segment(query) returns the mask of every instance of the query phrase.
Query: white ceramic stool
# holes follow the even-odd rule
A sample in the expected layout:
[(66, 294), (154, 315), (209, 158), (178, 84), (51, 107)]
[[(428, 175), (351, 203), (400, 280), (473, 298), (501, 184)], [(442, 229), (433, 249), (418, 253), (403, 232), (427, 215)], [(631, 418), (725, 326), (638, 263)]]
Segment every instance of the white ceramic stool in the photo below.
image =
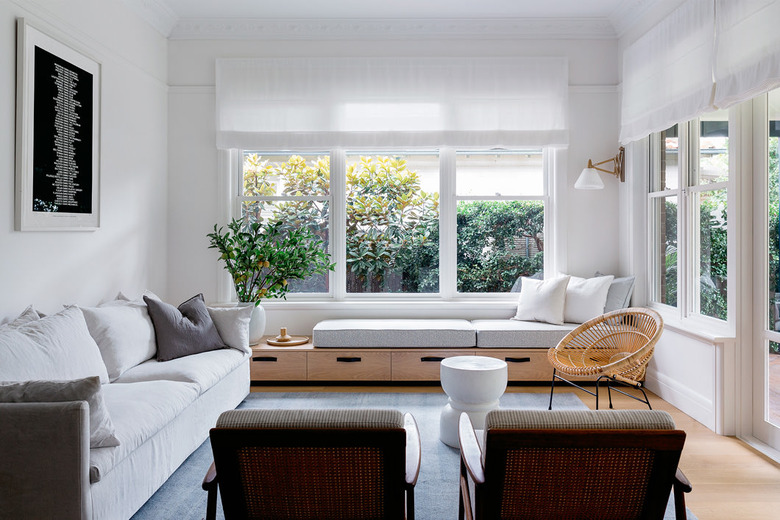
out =
[(440, 419), (440, 440), (451, 447), (459, 448), (458, 433), (459, 417), (463, 411), (468, 414), (475, 429), (483, 429), (486, 413), (499, 407), (499, 399), (506, 389), (508, 379), (506, 362), (496, 358), (481, 356), (457, 356), (444, 359), (440, 366), (440, 377), (442, 388), (449, 398), (448, 403), (442, 411)]

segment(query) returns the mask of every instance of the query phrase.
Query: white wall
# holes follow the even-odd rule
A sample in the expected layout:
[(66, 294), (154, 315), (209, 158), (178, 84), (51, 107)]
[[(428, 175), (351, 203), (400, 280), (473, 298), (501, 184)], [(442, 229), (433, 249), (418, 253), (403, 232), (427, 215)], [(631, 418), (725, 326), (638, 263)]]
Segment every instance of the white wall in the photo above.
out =
[[(169, 288), (172, 301), (181, 301), (198, 292), (204, 292), (208, 302), (217, 300), (217, 280), (221, 270), (216, 254), (207, 248), (206, 234), (220, 218), (218, 160), (214, 134), (214, 64), (217, 57), (314, 56), (564, 56), (569, 57), (571, 129), (570, 145), (562, 181), (566, 187), (560, 207), (566, 209), (561, 220), (566, 232), (563, 242), (564, 258), (558, 264), (573, 274), (592, 276), (595, 271), (613, 272), (618, 268), (617, 186), (613, 179), (606, 179), (607, 189), (596, 193), (573, 192), (573, 184), (589, 158), (599, 161), (617, 154), (617, 42), (607, 40), (568, 40), (548, 41), (523, 39), (494, 41), (479, 39), (455, 40), (422, 40), (416, 41), (338, 41), (172, 40), (169, 44), (169, 191), (170, 223)], [(457, 305), (430, 307), (384, 304), (375, 306), (332, 305), (327, 308), (286, 302), (281, 306), (268, 304), (268, 331), (287, 324), (296, 333), (307, 333), (316, 321), (327, 317), (352, 316), (357, 312), (398, 316), (428, 314), (458, 315), (467, 312)], [(511, 309), (500, 307), (499, 313), (511, 315)]]
[[(31, 303), (44, 312), (58, 311), (64, 302), (92, 305), (115, 296), (119, 289), (134, 296), (146, 288), (165, 295), (167, 242), (166, 228), (167, 88), (167, 41), (128, 10), (120, 0), (0, 0), (0, 172), (0, 320), (15, 315)], [(14, 232), (14, 184), (16, 19), (23, 17), (48, 34), (90, 55), (102, 64), (101, 171), (101, 228), (93, 232)]]

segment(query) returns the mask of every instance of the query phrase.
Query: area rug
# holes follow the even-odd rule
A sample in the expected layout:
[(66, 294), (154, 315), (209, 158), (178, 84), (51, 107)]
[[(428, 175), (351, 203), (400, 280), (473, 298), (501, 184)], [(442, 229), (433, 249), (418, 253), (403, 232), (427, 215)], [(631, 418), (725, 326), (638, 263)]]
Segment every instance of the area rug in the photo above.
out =
[[(439, 441), (439, 415), (448, 398), (442, 393), (340, 393), (318, 392), (252, 392), (238, 408), (266, 408), (285, 409), (308, 408), (392, 408), (412, 413), (417, 421), (421, 436), (422, 456), (420, 473), (415, 492), (415, 515), (418, 520), (453, 520), (457, 518), (458, 496), (459, 451)], [(131, 519), (136, 520), (200, 520), (206, 516), (206, 492), (201, 489), (202, 480), (212, 461), (210, 443), (206, 440)], [(549, 394), (507, 393), (500, 400), (502, 408), (547, 409)], [(555, 394), (554, 409), (588, 409), (576, 395), (568, 393)], [(671, 498), (665, 519), (674, 519), (673, 504)], [(217, 518), (223, 518), (220, 502)], [(689, 519), (696, 520), (689, 512)]]

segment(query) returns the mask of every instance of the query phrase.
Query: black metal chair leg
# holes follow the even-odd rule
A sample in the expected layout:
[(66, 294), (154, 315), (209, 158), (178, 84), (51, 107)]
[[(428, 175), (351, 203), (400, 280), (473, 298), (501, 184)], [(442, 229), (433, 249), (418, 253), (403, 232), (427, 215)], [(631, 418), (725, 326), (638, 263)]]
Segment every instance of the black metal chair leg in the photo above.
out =
[(554, 369), (551, 384), (551, 388), (550, 399), (549, 403), (548, 410), (552, 410), (553, 395), (554, 391), (556, 374), (556, 369)]
[(608, 392), (609, 402), (609, 407), (610, 409), (614, 409), (613, 404), (611, 397), (611, 387), (610, 380), (611, 379), (607, 378), (606, 383)]
[(639, 388), (643, 395), (645, 400), (645, 402), (648, 406), (649, 409), (652, 410), (652, 407), (650, 403), (646, 393), (642, 386), (639, 387)]
[(596, 379), (595, 390), (596, 405), (595, 409), (598, 410), (599, 408), (599, 383), (601, 378), (600, 377)]

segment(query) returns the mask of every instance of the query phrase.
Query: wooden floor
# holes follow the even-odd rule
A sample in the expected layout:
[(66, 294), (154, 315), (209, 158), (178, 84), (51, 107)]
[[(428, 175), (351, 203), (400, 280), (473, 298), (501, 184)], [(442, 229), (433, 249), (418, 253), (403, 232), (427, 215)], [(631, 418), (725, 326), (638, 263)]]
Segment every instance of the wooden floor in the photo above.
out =
[[(732, 437), (720, 436), (656, 396), (650, 394), (651, 403), (655, 409), (666, 410), (672, 415), (677, 426), (688, 433), (680, 466), (693, 485), (693, 492), (686, 497), (688, 507), (701, 520), (772, 520), (780, 518), (780, 466), (742, 442)], [(251, 391), (360, 392), (442, 392), (439, 386), (285, 386), (280, 387), (254, 386)], [(616, 409), (645, 408), (642, 404), (621, 395), (614, 399)], [(539, 386), (510, 386), (506, 392), (549, 392), (549, 387)], [(593, 398), (573, 389), (560, 389), (575, 393), (592, 408), (595, 404)]]

